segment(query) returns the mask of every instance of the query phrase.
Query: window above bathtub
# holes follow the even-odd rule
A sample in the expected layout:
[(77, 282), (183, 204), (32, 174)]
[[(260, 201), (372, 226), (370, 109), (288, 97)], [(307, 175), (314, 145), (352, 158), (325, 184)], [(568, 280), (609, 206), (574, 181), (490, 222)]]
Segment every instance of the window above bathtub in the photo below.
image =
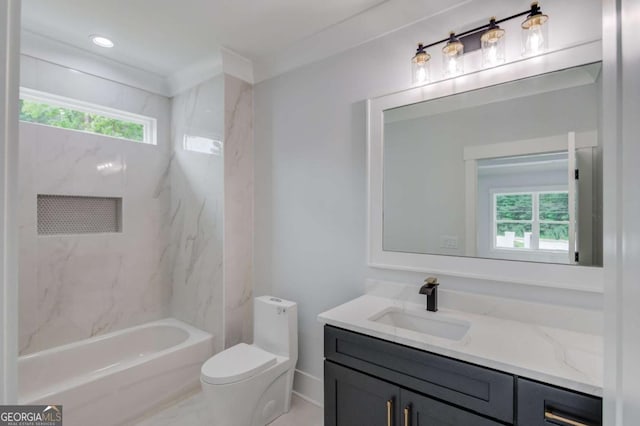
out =
[(95, 134), (141, 143), (156, 145), (157, 119), (82, 101), (25, 88), (21, 88), (20, 95), (20, 117), (21, 121)]

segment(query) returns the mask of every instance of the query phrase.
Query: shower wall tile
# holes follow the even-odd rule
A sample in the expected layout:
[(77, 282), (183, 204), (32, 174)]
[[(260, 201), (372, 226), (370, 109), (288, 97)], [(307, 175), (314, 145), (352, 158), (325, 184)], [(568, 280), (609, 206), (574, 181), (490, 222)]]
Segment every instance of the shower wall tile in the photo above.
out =
[(253, 169), (254, 165), (253, 134), (253, 89), (250, 84), (232, 76), (225, 74), (225, 144), (224, 167), (224, 215), (225, 219), (224, 236), (225, 336), (225, 347), (229, 347), (241, 342), (248, 342), (252, 341), (253, 253), (253, 204), (254, 178)]
[(168, 98), (108, 80), (100, 78), (32, 57), (21, 55), (20, 86), (74, 99), (78, 99), (104, 106), (110, 107), (148, 116), (157, 117), (166, 113)]
[[(23, 86), (76, 98), (155, 117), (158, 121), (158, 145), (154, 146), (89, 134), (27, 123), (20, 124), (19, 210), (20, 264), (20, 353), (25, 354), (169, 316), (171, 290), (170, 236), (167, 231), (172, 217), (169, 171), (171, 147), (169, 136), (170, 101), (165, 98), (82, 74), (72, 73), (67, 69), (30, 58), (23, 58)], [(46, 194), (104, 196), (123, 197), (123, 233), (108, 234), (38, 236), (36, 206), (38, 193)]]
[(220, 351), (223, 347), (223, 194), (223, 150), (206, 153), (190, 151), (185, 146), (185, 138), (196, 138), (217, 148), (221, 148), (224, 134), (224, 81), (221, 75), (190, 89), (172, 99), (172, 128), (173, 152), (170, 170), (171, 190), (171, 225), (172, 295), (171, 312), (174, 317), (189, 323), (214, 335), (214, 352)]

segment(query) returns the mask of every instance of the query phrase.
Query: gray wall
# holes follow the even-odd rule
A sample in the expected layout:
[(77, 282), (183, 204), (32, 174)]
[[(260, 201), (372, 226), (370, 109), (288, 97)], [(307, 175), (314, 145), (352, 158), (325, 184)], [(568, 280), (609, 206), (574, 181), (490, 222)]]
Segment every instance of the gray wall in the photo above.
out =
[[(255, 202), (255, 290), (258, 295), (270, 293), (299, 302), (300, 354), (298, 368), (318, 378), (322, 377), (322, 328), (316, 318), (318, 313), (363, 294), (365, 277), (420, 283), (425, 275), (367, 268), (366, 263), (366, 140), (365, 99), (407, 88), (410, 82), (409, 61), (416, 40), (438, 39), (453, 27), (469, 27), (487, 14), (508, 15), (521, 9), (507, 2), (491, 0), (473, 2), (430, 20), (421, 22), (351, 50), (260, 83), (254, 87), (255, 105), (255, 171), (256, 175)], [(545, 4), (545, 9), (553, 18), (552, 45), (560, 46), (600, 38), (601, 19), (600, 2), (572, 0)], [(600, 307), (602, 301), (600, 296), (568, 291), (532, 289), (526, 286), (441, 277), (442, 284), (449, 288), (559, 303)]]

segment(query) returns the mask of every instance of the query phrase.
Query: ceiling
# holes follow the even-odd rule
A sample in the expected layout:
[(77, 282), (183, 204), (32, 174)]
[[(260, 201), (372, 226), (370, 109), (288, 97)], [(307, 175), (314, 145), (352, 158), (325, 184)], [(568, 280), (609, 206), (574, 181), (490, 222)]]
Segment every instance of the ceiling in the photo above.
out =
[[(219, 58), (219, 49), (223, 46), (256, 63), (292, 51), (305, 51), (305, 43), (324, 40), (323, 56), (341, 51), (361, 43), (372, 37), (387, 32), (465, 1), (439, 0), (243, 0), (29, 0), (22, 2), (23, 29), (30, 33), (46, 37), (160, 76), (169, 77), (197, 64)], [(89, 38), (92, 33), (110, 37), (117, 44), (112, 50), (93, 46)], [(335, 35), (344, 33), (345, 26), (350, 28), (349, 37)], [(305, 53), (306, 62), (313, 61), (313, 54)]]

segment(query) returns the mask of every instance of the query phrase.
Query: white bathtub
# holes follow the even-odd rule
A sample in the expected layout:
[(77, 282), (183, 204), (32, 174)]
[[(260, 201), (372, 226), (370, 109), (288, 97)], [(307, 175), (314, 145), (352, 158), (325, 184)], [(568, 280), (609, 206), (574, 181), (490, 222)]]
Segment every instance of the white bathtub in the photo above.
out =
[(212, 335), (174, 319), (164, 319), (20, 357), (18, 362), (19, 378), (19, 403), (24, 404), (63, 404), (63, 419), (65, 426), (109, 426), (122, 424), (139, 416), (155, 406), (172, 399), (198, 386), (201, 366), (212, 354)]

